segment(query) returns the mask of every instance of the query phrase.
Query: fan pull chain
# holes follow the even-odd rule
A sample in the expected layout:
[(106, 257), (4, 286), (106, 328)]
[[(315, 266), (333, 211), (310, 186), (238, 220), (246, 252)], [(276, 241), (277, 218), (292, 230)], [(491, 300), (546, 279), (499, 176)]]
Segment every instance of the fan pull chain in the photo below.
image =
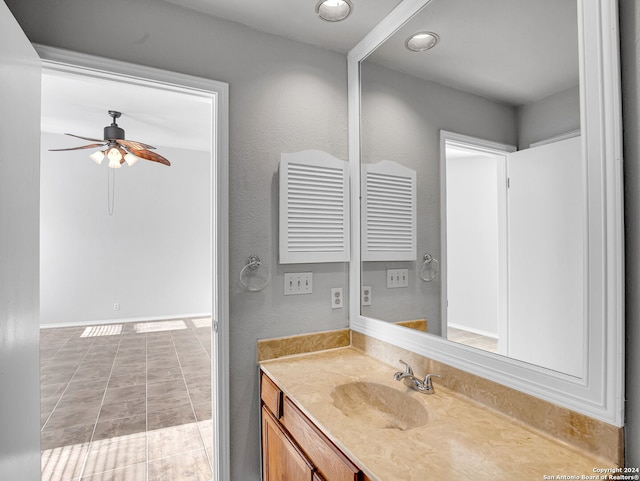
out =
[(109, 216), (112, 216), (114, 211), (115, 187), (115, 169), (111, 168), (107, 168), (108, 180), (108, 208)]

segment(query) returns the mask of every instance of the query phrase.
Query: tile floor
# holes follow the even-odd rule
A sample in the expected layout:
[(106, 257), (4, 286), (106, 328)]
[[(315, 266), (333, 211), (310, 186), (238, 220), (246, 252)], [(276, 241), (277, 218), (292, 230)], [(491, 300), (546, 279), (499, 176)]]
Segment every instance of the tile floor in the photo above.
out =
[(42, 481), (207, 481), (211, 480), (212, 432), (211, 407), (211, 362), (210, 355), (211, 319), (206, 318), (50, 329), (41, 329), (41, 417)]
[(487, 351), (497, 353), (498, 345), (498, 339), (493, 338), (470, 332), (465, 330), (449, 327), (447, 335), (448, 340), (456, 342)]

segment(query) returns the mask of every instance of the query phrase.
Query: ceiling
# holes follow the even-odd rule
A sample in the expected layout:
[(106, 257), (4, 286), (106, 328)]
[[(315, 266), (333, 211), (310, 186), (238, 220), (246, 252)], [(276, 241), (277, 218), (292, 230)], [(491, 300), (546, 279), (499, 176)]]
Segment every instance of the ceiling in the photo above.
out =
[[(139, 141), (158, 147), (165, 146), (206, 152), (210, 151), (212, 130), (211, 117), (211, 99), (180, 92), (143, 87), (139, 85), (77, 75), (44, 72), (42, 78), (42, 109), (41, 128), (43, 132), (61, 134), (68, 133), (99, 139), (103, 139), (103, 128), (112, 122), (107, 112), (112, 109), (123, 113), (117, 121), (119, 126), (125, 129), (127, 139)], [(81, 146), (90, 142), (69, 137), (54, 145), (43, 145), (43, 149)]]
[[(377, 50), (370, 60), (409, 74), (512, 105), (522, 105), (578, 85), (578, 51), (577, 0), (432, 0), (426, 7)], [(175, 5), (237, 22), (258, 30), (344, 53), (348, 52), (376, 25), (399, 4), (401, 0), (351, 0), (354, 6), (352, 14), (345, 20), (333, 23), (320, 20), (315, 12), (316, 0), (162, 0)], [(417, 54), (406, 49), (404, 43), (409, 34), (424, 30), (437, 32), (441, 42), (433, 50)]]
[[(420, 13), (406, 24), (367, 59), (409, 74), (510, 104), (519, 105), (571, 87), (578, 84), (578, 44), (576, 0), (432, 0)], [(102, 138), (102, 128), (111, 122), (107, 110), (117, 110), (124, 113), (117, 123), (126, 130), (127, 138), (155, 145), (208, 151), (210, 147), (210, 105), (206, 99), (176, 92), (159, 91), (95, 79), (44, 74), (43, 82), (42, 130), (46, 132), (61, 133), (67, 132), (89, 137)], [(350, 17), (340, 22), (333, 23), (320, 20), (315, 13), (316, 0), (160, 0), (176, 5), (244, 24), (255, 29), (345, 53), (353, 47), (398, 4), (401, 0), (352, 0), (354, 9)], [(440, 43), (432, 50), (421, 53), (410, 52), (403, 46), (408, 34), (425, 30), (434, 31), (440, 35)], [(70, 138), (68, 144), (43, 147), (54, 148), (83, 145), (81, 140)]]
[[(488, 98), (516, 106), (537, 100), (578, 85), (579, 79), (578, 31), (577, 26), (577, 0), (432, 0), (424, 9), (391, 37), (367, 60), (425, 79)], [(421, 31), (432, 31), (440, 35), (440, 42), (431, 50), (418, 53), (407, 50), (403, 44), (411, 34)]]
[[(209, 152), (211, 139), (211, 108), (209, 100), (182, 93), (148, 89), (136, 85), (65, 74), (44, 73), (42, 83), (42, 131), (59, 134), (69, 133), (100, 139), (103, 135), (103, 128), (112, 122), (107, 110), (116, 110), (123, 113), (117, 124), (126, 130), (126, 139), (135, 140), (159, 147), (172, 147)], [(354, 7), (352, 14), (345, 20), (333, 23), (321, 20), (315, 13), (316, 0), (160, 0), (182, 7), (237, 22), (258, 30), (344, 53), (348, 52), (381, 20), (398, 4), (401, 0), (352, 0)], [(87, 144), (82, 140), (69, 137), (53, 140), (57, 145), (43, 145), (44, 149), (73, 147)]]
[(349, 51), (376, 25), (399, 4), (401, 0), (352, 0), (353, 10), (350, 16), (340, 22), (327, 22), (319, 18), (315, 12), (317, 0), (162, 0), (169, 3), (207, 14), (241, 23), (254, 29), (344, 53)]

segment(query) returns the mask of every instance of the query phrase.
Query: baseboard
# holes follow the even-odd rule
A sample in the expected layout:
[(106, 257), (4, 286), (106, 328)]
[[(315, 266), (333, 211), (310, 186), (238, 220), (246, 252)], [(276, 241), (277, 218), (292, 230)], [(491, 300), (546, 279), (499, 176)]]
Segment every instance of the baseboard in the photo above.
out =
[(212, 313), (191, 313), (191, 314), (159, 316), (152, 316), (133, 318), (122, 318), (103, 320), (80, 321), (76, 322), (54, 323), (41, 324), (40, 329), (70, 327), (75, 327), (95, 325), (130, 323), (141, 322), (148, 322), (170, 320), (174, 320), (189, 319), (205, 317), (211, 317)]

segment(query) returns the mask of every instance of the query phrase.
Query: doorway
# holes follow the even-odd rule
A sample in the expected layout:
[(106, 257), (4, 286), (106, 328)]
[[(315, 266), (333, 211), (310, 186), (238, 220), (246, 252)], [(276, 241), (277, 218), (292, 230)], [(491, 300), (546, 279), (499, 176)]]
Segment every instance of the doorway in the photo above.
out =
[(508, 153), (516, 148), (448, 132), (442, 132), (442, 225), (443, 265), (443, 334), (447, 339), (491, 352), (506, 354), (508, 295), (507, 272), (508, 268), (507, 247), (508, 241), (507, 218), (507, 163)]
[[(43, 362), (54, 362), (43, 370), (47, 387), (42, 390), (42, 419), (43, 479), (85, 479), (109, 473), (129, 479), (153, 480), (156, 472), (171, 472), (181, 480), (181, 470), (197, 472), (197, 479), (223, 479), (228, 466), (228, 401), (222, 393), (227, 393), (227, 228), (227, 89), (225, 84), (48, 48), (37, 49), (43, 61), (42, 201), (58, 199), (42, 208), (41, 259), (42, 324), (51, 328), (42, 330)], [(87, 142), (61, 135), (47, 124), (66, 115), (77, 123), (64, 125), (64, 132), (100, 138), (100, 128), (109, 124), (91, 117), (113, 109), (124, 112), (119, 125), (127, 130), (128, 138), (158, 146), (158, 152), (173, 160), (170, 168), (147, 161), (117, 171), (115, 185), (107, 173), (111, 169), (86, 161), (93, 150), (72, 151), (54, 159), (48, 149), (83, 145)], [(46, 89), (51, 84), (67, 85), (66, 95), (51, 95)], [(84, 201), (74, 204), (72, 197), (80, 192)], [(78, 412), (65, 412), (75, 400)], [(83, 82), (88, 90), (76, 88)]]
[(504, 156), (489, 152), (484, 152), (470, 146), (447, 143), (446, 148), (446, 197), (447, 274), (447, 339), (496, 353), (500, 342), (498, 330), (499, 316), (504, 314), (505, 293), (500, 289), (504, 287), (500, 282), (500, 270), (505, 268), (504, 250), (499, 247), (506, 245), (506, 225), (499, 220), (506, 218), (505, 206), (506, 188), (503, 184), (505, 166)]
[(584, 282), (586, 215), (585, 171), (580, 132), (570, 133), (520, 150), (449, 132), (442, 132), (443, 212), (443, 330), (448, 328), (448, 339), (579, 377), (583, 374), (583, 343), (573, 342), (584, 337)]

